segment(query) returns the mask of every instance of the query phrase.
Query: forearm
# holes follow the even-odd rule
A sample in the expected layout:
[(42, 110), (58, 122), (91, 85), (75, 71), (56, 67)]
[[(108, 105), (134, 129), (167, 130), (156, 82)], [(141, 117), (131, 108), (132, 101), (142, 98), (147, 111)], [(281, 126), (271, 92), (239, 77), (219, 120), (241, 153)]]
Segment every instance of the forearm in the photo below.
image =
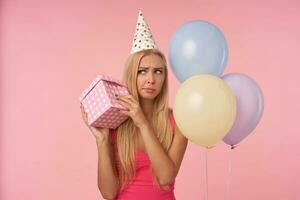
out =
[(113, 199), (113, 198), (117, 193), (119, 189), (118, 180), (116, 175), (114, 159), (112, 148), (110, 141), (106, 141), (102, 142), (97, 141), (98, 155), (98, 187), (102, 195), (105, 199)]
[(175, 167), (173, 162), (163, 148), (155, 134), (153, 127), (148, 123), (146, 123), (140, 127), (141, 136), (142, 136), (145, 146), (147, 152), (153, 168), (153, 170), (158, 179), (158, 180), (161, 185), (165, 185), (171, 182), (175, 177)]

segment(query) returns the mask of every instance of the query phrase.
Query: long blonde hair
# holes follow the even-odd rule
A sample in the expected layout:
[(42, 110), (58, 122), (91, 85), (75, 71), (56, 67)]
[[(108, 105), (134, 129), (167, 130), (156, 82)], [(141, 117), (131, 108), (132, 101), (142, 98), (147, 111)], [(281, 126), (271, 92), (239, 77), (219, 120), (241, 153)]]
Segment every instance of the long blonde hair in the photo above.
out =
[[(137, 76), (138, 68), (142, 58), (147, 55), (155, 54), (160, 56), (165, 64), (165, 79), (162, 88), (160, 92), (154, 100), (152, 119), (150, 123), (152, 125), (158, 139), (165, 151), (168, 152), (172, 142), (173, 136), (171, 128), (169, 119), (168, 94), (168, 80), (167, 63), (165, 57), (159, 50), (153, 49), (146, 50), (140, 51), (130, 55), (126, 63), (125, 68), (123, 75), (123, 81), (128, 87), (128, 91), (134, 98), (140, 102), (137, 87)], [(119, 182), (122, 190), (132, 179), (135, 175), (135, 144), (134, 142), (137, 135), (138, 128), (135, 125), (130, 117), (117, 128), (117, 142), (118, 156), (120, 161), (119, 176)], [(158, 182), (156, 177), (154, 178), (156, 185)], [(153, 168), (152, 173), (153, 175)]]

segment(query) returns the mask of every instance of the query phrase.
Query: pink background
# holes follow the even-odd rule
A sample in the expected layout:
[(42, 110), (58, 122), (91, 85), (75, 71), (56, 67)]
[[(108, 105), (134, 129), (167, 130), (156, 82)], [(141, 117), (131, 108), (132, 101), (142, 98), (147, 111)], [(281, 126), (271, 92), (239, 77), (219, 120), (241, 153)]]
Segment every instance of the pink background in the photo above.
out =
[[(293, 200), (300, 199), (299, 188), (300, 169), (299, 133), (300, 89), (299, 85), (300, 19), (299, 9), (300, 3), (296, 1), (196, 1), (186, 0), (181, 2), (165, 1), (142, 1), (58, 0), (47, 1), (35, 0), (1, 0), (1, 44), (1, 95), (0, 182), (0, 200), (11, 200), (30, 199), (35, 200), (66, 199), (80, 200), (85, 199), (101, 199), (97, 186), (97, 152), (95, 140), (83, 123), (80, 113), (78, 96), (98, 73), (108, 74), (116, 78), (121, 78), (124, 63), (129, 53), (138, 11), (142, 10), (160, 49), (167, 54), (170, 37), (178, 27), (189, 20), (198, 19), (207, 20), (219, 27), (225, 35), (229, 46), (229, 57), (225, 73), (238, 72), (247, 74), (258, 82), (264, 92), (265, 102), (265, 110), (262, 120), (254, 132), (233, 151), (221, 142), (208, 152), (208, 195), (211, 200), (225, 199), (229, 161), (232, 165), (229, 195), (231, 199), (240, 200), (267, 199), (278, 200), (284, 199)], [(203, 199), (204, 191), (204, 149), (190, 142), (177, 181), (175, 193), (179, 200), (196, 200)], [(170, 106), (180, 84), (170, 70)]]

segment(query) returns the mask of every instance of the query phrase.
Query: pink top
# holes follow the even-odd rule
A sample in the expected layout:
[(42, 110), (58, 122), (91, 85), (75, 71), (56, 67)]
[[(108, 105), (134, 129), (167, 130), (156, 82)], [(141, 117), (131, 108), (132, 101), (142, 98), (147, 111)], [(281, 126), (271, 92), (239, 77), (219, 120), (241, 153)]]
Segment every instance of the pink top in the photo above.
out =
[[(151, 164), (147, 153), (145, 152), (136, 150), (135, 154), (136, 156), (136, 174), (132, 181), (116, 196), (114, 200), (142, 200), (140, 199), (147, 200), (175, 200), (174, 189), (175, 181), (170, 184), (168, 189), (162, 189), (155, 185), (150, 166)], [(171, 126), (174, 134), (174, 121), (173, 112), (171, 112), (170, 119)], [(116, 140), (117, 132), (113, 131), (111, 132), (113, 144)], [(118, 160), (116, 156), (116, 165), (121, 166)], [(117, 157), (117, 152), (116, 155)]]

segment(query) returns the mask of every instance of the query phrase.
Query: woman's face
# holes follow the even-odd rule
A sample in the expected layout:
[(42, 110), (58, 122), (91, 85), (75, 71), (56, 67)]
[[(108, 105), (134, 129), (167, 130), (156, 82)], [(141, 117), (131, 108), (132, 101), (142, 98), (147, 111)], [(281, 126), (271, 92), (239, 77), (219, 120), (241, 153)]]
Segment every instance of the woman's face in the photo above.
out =
[(139, 96), (144, 99), (149, 99), (153, 100), (160, 92), (162, 88), (164, 82), (165, 76), (165, 65), (162, 59), (159, 55), (154, 54), (150, 54), (143, 57), (138, 68), (137, 81), (137, 85)]

